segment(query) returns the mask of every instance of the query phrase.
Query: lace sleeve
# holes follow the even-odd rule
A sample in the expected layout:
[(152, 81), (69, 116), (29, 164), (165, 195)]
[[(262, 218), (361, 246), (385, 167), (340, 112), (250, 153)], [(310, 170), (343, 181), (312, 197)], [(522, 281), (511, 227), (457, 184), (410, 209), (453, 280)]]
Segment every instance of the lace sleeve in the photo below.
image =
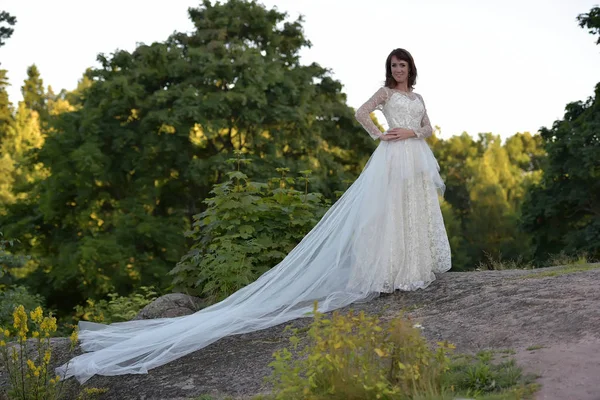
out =
[(418, 138), (424, 138), (432, 136), (433, 130), (431, 123), (429, 119), (424, 101), (421, 95), (417, 94), (417, 95), (425, 108), (425, 111), (421, 121), (420, 128), (414, 130), (415, 134)]
[(355, 116), (357, 120), (375, 141), (383, 135), (370, 118), (370, 113), (384, 104), (388, 99), (388, 93), (385, 87), (381, 87), (370, 99), (357, 109)]

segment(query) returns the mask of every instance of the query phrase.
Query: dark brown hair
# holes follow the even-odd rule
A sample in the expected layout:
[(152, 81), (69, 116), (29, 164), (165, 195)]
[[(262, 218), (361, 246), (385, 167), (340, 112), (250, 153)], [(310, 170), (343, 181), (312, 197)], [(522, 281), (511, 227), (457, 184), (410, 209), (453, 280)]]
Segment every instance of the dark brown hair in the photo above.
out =
[(407, 81), (408, 89), (410, 90), (414, 89), (414, 85), (416, 84), (417, 73), (417, 69), (414, 62), (413, 58), (410, 53), (406, 50), (401, 48), (397, 48), (392, 51), (387, 58), (385, 66), (386, 74), (385, 86), (389, 88), (394, 88), (396, 85), (396, 80), (393, 78), (391, 70), (391, 61), (393, 56), (400, 60), (407, 61), (409, 69), (408, 83)]

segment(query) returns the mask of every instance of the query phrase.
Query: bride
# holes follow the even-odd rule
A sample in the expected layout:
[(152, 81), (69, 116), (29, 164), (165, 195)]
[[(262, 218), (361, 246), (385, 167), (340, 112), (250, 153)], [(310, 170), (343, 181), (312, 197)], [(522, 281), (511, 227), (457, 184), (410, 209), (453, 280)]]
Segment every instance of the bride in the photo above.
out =
[[(80, 321), (81, 348), (86, 352), (56, 370), (64, 378), (75, 376), (82, 384), (94, 375), (140, 374), (200, 349), (226, 336), (264, 329), (311, 314), (314, 301), (318, 301), (319, 311), (325, 312), (377, 297), (379, 293), (426, 288), (435, 278), (435, 274), (450, 270), (450, 250), (437, 195), (445, 190), (437, 162), (424, 139), (433, 133), (422, 97), (412, 90), (418, 74), (412, 57), (405, 49), (394, 49), (386, 59), (386, 84), (356, 111), (356, 118), (372, 137), (382, 140), (359, 177), (297, 246), (277, 265), (255, 281), (218, 303), (185, 317), (132, 321), (105, 325)], [(370, 113), (376, 109), (382, 111), (390, 128), (382, 134), (370, 118)]]

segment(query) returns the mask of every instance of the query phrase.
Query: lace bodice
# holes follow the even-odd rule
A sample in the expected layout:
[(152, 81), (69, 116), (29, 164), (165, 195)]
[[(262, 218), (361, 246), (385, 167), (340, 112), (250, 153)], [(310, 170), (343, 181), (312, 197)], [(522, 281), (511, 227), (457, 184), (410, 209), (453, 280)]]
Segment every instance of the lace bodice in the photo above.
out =
[(380, 138), (382, 134), (370, 118), (370, 113), (377, 109), (383, 113), (390, 128), (403, 128), (413, 130), (417, 138), (425, 138), (432, 135), (433, 130), (427, 114), (426, 108), (423, 99), (419, 94), (412, 92), (402, 92), (382, 86), (374, 95), (357, 110), (355, 116), (357, 120), (371, 136), (374, 140)]

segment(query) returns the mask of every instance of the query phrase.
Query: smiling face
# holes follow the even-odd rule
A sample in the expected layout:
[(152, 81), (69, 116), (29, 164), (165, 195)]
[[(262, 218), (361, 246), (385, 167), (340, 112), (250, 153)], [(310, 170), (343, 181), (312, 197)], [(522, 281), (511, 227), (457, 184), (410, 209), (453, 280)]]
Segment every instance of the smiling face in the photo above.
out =
[(385, 86), (389, 88), (396, 88), (399, 90), (413, 90), (417, 77), (417, 69), (412, 56), (409, 52), (401, 48), (396, 48), (388, 56), (386, 60), (385, 67), (386, 73)]
[(407, 82), (409, 75), (410, 70), (409, 64), (407, 61), (399, 59), (394, 54), (391, 58), (390, 65), (392, 76), (397, 83), (400, 84)]

